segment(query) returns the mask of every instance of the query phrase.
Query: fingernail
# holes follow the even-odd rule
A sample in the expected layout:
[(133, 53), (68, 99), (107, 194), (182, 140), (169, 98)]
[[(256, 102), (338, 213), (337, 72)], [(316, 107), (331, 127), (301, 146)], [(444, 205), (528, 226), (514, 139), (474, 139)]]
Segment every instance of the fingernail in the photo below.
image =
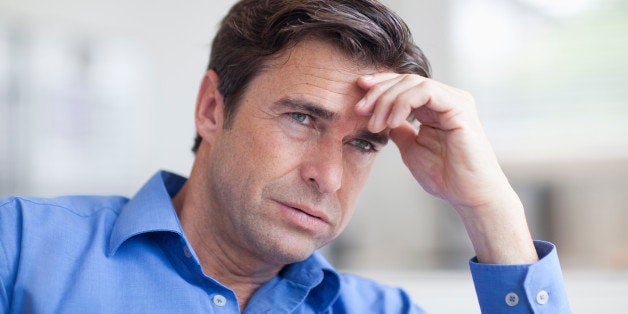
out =
[(374, 78), (373, 77), (372, 75), (366, 75), (362, 77), (363, 80), (368, 81)]

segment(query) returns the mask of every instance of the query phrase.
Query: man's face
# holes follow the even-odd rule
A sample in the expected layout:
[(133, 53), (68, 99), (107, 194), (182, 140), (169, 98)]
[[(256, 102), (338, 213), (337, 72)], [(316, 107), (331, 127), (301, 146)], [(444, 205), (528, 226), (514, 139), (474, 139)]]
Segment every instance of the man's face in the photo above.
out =
[(213, 213), (213, 231), (228, 244), (271, 263), (284, 264), (305, 259), (316, 249), (331, 241), (344, 229), (351, 217), (359, 194), (365, 183), (377, 151), (385, 145), (388, 133), (372, 134), (365, 129), (369, 118), (354, 114), (354, 107), (364, 94), (356, 84), (357, 78), (368, 73), (374, 73), (376, 69), (360, 67), (330, 45), (317, 41), (305, 41), (270, 62), (270, 67), (251, 81), (244, 94), (231, 128), (219, 130), (210, 146), (208, 182)]

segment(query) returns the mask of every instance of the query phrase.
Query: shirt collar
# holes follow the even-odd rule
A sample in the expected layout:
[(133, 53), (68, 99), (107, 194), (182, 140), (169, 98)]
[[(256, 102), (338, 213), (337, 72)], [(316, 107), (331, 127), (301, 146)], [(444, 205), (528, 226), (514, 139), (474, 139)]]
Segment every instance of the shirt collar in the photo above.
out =
[(132, 237), (143, 233), (160, 231), (173, 232), (183, 236), (183, 232), (173, 205), (171, 199), (181, 188), (187, 179), (176, 174), (165, 171), (159, 171), (152, 177), (123, 208), (115, 222), (109, 241), (108, 255), (111, 256), (116, 252), (122, 243)]
[(306, 287), (309, 291), (305, 302), (309, 303), (312, 307), (316, 308), (317, 312), (324, 312), (336, 300), (340, 292), (340, 277), (338, 273), (322, 255), (318, 252), (314, 252), (309, 258), (301, 262), (288, 265), (284, 268), (280, 274), (281, 277), (298, 285)]
[[(152, 177), (123, 208), (115, 222), (109, 241), (108, 255), (112, 256), (125, 241), (137, 235), (152, 232), (173, 232), (185, 238), (176, 213), (171, 200), (181, 188), (186, 181), (184, 177), (165, 171), (159, 171)], [(319, 252), (315, 252), (304, 261), (286, 265), (279, 275), (283, 279), (308, 290), (306, 301), (318, 311), (323, 311), (333, 304), (340, 292), (340, 277), (327, 260)]]

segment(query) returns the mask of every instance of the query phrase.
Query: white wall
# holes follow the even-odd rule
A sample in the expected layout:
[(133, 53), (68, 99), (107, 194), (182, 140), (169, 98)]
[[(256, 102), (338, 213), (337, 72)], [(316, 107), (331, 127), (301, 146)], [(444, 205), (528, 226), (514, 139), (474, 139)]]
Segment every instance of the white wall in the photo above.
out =
[[(160, 167), (187, 174), (193, 157), (189, 150), (194, 134), (193, 111), (197, 89), (207, 63), (210, 43), (219, 21), (231, 3), (222, 1), (186, 1), (184, 6), (180, 2), (164, 1), (67, 1), (44, 2), (43, 1), (0, 1), (0, 19), (11, 28), (17, 28), (23, 33), (60, 35), (69, 42), (85, 38), (98, 46), (104, 43), (121, 50), (141, 64), (142, 77), (134, 83), (144, 88), (134, 95), (142, 95), (129, 110), (139, 112), (140, 119), (134, 122), (134, 143), (140, 146), (127, 157), (132, 169), (121, 169), (119, 176), (124, 183), (105, 182), (97, 177), (74, 177), (61, 186), (52, 182), (34, 184), (17, 187), (14, 192), (43, 194), (76, 193), (96, 192), (131, 194), (149, 176)], [(46, 151), (39, 150), (32, 153), (45, 155)], [(32, 134), (33, 139), (42, 134)], [(121, 154), (113, 149), (112, 154)], [(116, 179), (112, 177), (103, 180)]]

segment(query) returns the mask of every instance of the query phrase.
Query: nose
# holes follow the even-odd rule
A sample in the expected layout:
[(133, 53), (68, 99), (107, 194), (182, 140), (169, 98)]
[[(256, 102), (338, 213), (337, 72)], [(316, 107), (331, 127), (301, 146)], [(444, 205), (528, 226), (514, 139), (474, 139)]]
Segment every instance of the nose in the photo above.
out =
[(333, 193), (339, 190), (342, 186), (343, 168), (343, 160), (342, 143), (320, 143), (316, 145), (309, 151), (307, 156), (301, 167), (301, 175), (304, 180), (314, 187), (321, 193)]

